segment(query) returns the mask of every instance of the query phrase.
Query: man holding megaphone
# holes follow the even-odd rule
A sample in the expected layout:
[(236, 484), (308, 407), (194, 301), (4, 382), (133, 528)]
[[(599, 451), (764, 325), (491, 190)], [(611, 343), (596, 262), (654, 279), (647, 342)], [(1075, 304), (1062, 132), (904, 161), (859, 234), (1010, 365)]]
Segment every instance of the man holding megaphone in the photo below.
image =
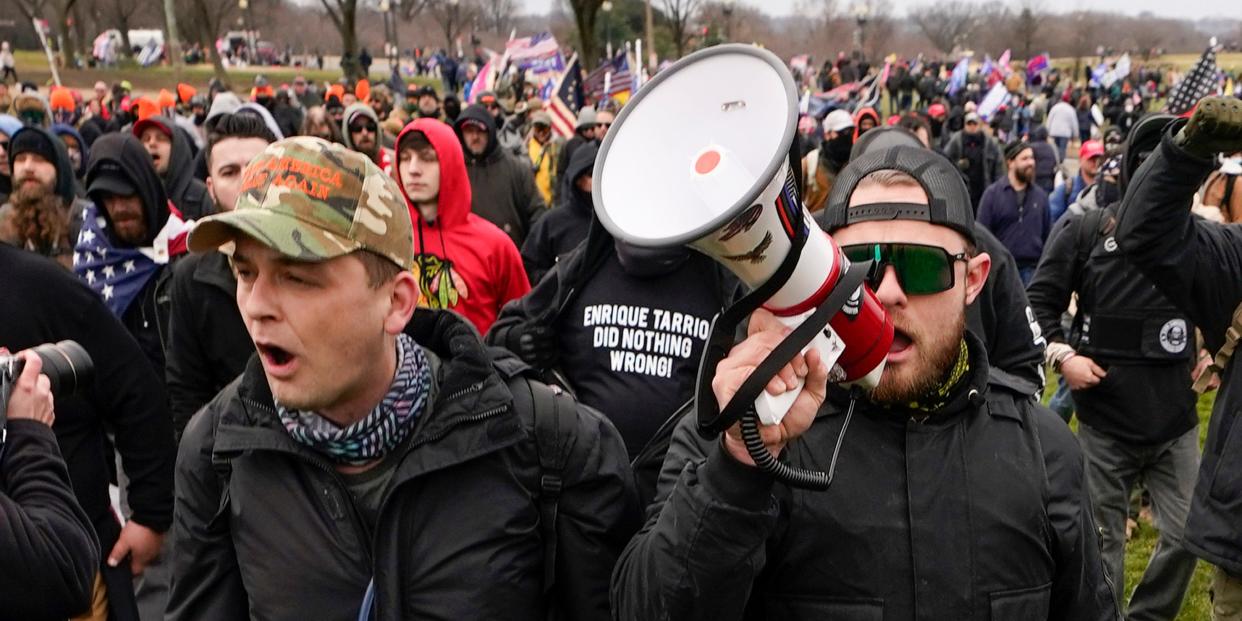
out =
[[(594, 175), (596, 212), (609, 231), (628, 242), (656, 246), (688, 243), (732, 270), (753, 291), (715, 320), (698, 380), (697, 417), (685, 417), (674, 432), (647, 523), (623, 553), (612, 581), (614, 616), (621, 619), (1047, 620), (1102, 620), (1118, 618), (1084, 487), (1082, 455), (1067, 425), (1032, 400), (1028, 384), (991, 371), (986, 346), (966, 328), (966, 311), (987, 281), (992, 257), (978, 250), (969, 190), (950, 161), (926, 149), (900, 145), (868, 152), (841, 170), (816, 228), (800, 202), (788, 162), (797, 115), (794, 84), (778, 58), (748, 46), (722, 46), (695, 53), (659, 74), (630, 102), (601, 148)], [(659, 135), (665, 149), (642, 160), (639, 146)], [(748, 317), (748, 337), (734, 346), (729, 327)], [(669, 132), (667, 126), (680, 124), (691, 131)]]
[[(804, 379), (807, 385), (779, 424), (760, 428), (766, 447), (791, 467), (835, 468), (832, 487), (823, 492), (795, 490), (755, 468), (735, 425), (716, 442), (700, 439), (688, 418), (675, 433), (651, 519), (625, 551), (614, 579), (614, 602), (620, 618), (735, 619), (1115, 619), (1116, 613), (1084, 487), (1082, 457), (1069, 428), (1020, 389), (992, 381), (983, 343), (965, 328), (965, 309), (979, 293), (990, 268), (990, 256), (976, 251), (968, 192), (951, 165), (930, 151), (895, 146), (847, 165), (825, 209), (830, 232), (850, 260), (875, 262), (867, 280), (896, 326), (884, 373), (871, 393), (849, 392), (828, 383), (828, 370), (817, 351), (795, 356), (766, 387), (775, 396)], [(749, 334), (717, 367), (711, 387), (717, 401), (724, 404), (789, 330), (761, 309), (750, 317)], [(859, 415), (841, 442), (851, 407)]]

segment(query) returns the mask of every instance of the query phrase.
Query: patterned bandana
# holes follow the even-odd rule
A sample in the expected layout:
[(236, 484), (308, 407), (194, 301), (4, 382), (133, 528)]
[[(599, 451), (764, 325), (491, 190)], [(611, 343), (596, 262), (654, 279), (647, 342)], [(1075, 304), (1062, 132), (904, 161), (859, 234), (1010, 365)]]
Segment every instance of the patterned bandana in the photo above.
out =
[(961, 339), (959, 350), (959, 356), (943, 381), (935, 388), (921, 399), (907, 404), (908, 409), (925, 413), (935, 412), (946, 406), (952, 399), (955, 391), (962, 382), (970, 368), (969, 363), (969, 351), (965, 339)]
[(287, 431), (295, 441), (324, 455), (338, 464), (363, 465), (384, 457), (410, 435), (415, 420), (424, 407), (431, 392), (432, 373), (431, 366), (422, 348), (409, 335), (401, 334), (398, 339), (398, 366), (392, 385), (382, 401), (364, 418), (344, 429), (313, 412), (290, 410), (276, 403), (276, 410)]

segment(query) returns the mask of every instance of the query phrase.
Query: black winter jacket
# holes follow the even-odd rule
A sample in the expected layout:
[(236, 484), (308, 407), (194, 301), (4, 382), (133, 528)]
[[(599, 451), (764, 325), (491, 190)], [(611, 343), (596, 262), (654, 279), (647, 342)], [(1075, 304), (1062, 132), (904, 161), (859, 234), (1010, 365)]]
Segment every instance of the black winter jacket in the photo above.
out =
[(167, 358), (165, 371), (174, 426), (178, 437), (192, 416), (241, 373), (255, 349), (236, 303), (236, 281), (229, 266), (227, 257), (218, 251), (187, 256), (174, 266), (170, 292), (171, 302)]
[(77, 396), (57, 398), (54, 429), (60, 450), (66, 460), (75, 495), (94, 527), (102, 550), (112, 550), (121, 528), (111, 509), (108, 489), (110, 468), (106, 432), (111, 434), (129, 481), (128, 498), (133, 520), (160, 533), (170, 528), (173, 505), (173, 469), (176, 451), (163, 383), (132, 337), (93, 291), (54, 262), (0, 243), (0, 345), (15, 352), (48, 342), (72, 339), (80, 343), (92, 357), (95, 367), (94, 382)]
[[(1108, 371), (1099, 385), (1072, 393), (1079, 420), (1102, 433), (1125, 442), (1147, 446), (1170, 442), (1197, 426), (1196, 400), (1191, 373), (1196, 357), (1193, 326), (1118, 249), (1114, 234), (1116, 204), (1089, 216), (1070, 214), (1057, 223), (1027, 292), (1045, 336), (1052, 342), (1067, 343)], [(1069, 335), (1064, 332), (1060, 321), (1075, 291), (1078, 295), (1078, 309)]]
[[(142, 202), (147, 226), (147, 236), (138, 246), (150, 247), (170, 217), (169, 198), (145, 149), (137, 139), (127, 134), (115, 133), (100, 138), (93, 147), (86, 179), (88, 188), (92, 182), (115, 164), (130, 181)], [(164, 265), (146, 282), (143, 288), (121, 317), (122, 322), (148, 357), (162, 381), (164, 374), (168, 316), (171, 303), (168, 290), (172, 273), (169, 265)], [(109, 221), (106, 231), (113, 245), (120, 246), (128, 245), (116, 237), (114, 228)], [(90, 196), (96, 205), (103, 205), (103, 194), (97, 194)], [(101, 207), (97, 213), (106, 220), (110, 219), (108, 212)], [(177, 162), (174, 145), (173, 166)]]
[(489, 141), (483, 155), (476, 156), (463, 146), (472, 195), (472, 211), (497, 226), (513, 239), (515, 245), (520, 248), (535, 221), (543, 215), (547, 207), (534, 182), (534, 176), (528, 163), (517, 158), (499, 146), (495, 121), (482, 105), (475, 104), (465, 109), (453, 126), (460, 139), (462, 123), (468, 119), (484, 124), (488, 131)]
[[(618, 620), (682, 619), (731, 620), (741, 619), (953, 620), (1112, 620), (1118, 617), (1102, 564), (1077, 442), (1064, 422), (1024, 394), (989, 380), (986, 357), (976, 337), (968, 336), (971, 354), (970, 388), (948, 407), (922, 422), (859, 401), (843, 444), (832, 487), (823, 493), (790, 489), (734, 459), (716, 442), (698, 437), (692, 416), (681, 421), (664, 465), (657, 502), (648, 510), (649, 521), (624, 551), (613, 579), (613, 598)], [(787, 446), (781, 459), (793, 466), (826, 469), (843, 424), (845, 404), (829, 401), (807, 433)]]
[[(421, 415), (386, 492), (373, 533), (368, 530), (339, 475), (326, 460), (291, 440), (277, 417), (260, 363), (254, 357), (243, 374), (192, 419), (183, 436), (177, 467), (177, 503), (174, 531), (174, 568), (167, 619), (355, 619), (370, 579), (375, 578), (375, 619), (542, 619), (543, 550), (536, 497), (541, 472), (531, 433), (531, 412), (514, 412), (514, 398), (470, 325), (452, 312), (418, 310), (406, 332), (441, 360), (438, 395), (432, 413)], [(621, 438), (601, 415), (580, 407), (572, 446), (559, 503), (556, 573), (562, 608), (570, 619), (603, 620), (609, 617), (607, 585), (615, 559), (638, 523), (631, 478)]]
[(561, 177), (559, 205), (535, 222), (520, 249), (523, 261), (530, 283), (535, 286), (561, 257), (575, 248), (586, 238), (594, 215), (593, 200), (590, 194), (575, 187), (577, 179), (585, 174), (591, 174), (598, 148), (592, 141), (575, 150), (565, 177)]
[(100, 557), (98, 541), (89, 520), (74, 496), (67, 469), (58, 449), (53, 431), (37, 421), (8, 419), (3, 465), (0, 469), (0, 555), (5, 567), (0, 573), (0, 620), (19, 620), (63, 619), (86, 611), (89, 605)]
[[(1192, 217), (1190, 209), (1195, 192), (1214, 167), (1214, 161), (1197, 159), (1172, 143), (1172, 136), (1184, 121), (1171, 125), (1158, 149), (1143, 163), (1129, 183), (1120, 212), (1116, 238), (1122, 250), (1168, 299), (1187, 313), (1203, 334), (1209, 350), (1216, 352), (1221, 346), (1235, 310), (1242, 301), (1242, 226), (1216, 224)], [(1195, 488), (1185, 530), (1185, 545), (1191, 552), (1235, 576), (1242, 576), (1242, 379), (1242, 357), (1235, 355), (1223, 372), (1203, 450), (1199, 479)]]

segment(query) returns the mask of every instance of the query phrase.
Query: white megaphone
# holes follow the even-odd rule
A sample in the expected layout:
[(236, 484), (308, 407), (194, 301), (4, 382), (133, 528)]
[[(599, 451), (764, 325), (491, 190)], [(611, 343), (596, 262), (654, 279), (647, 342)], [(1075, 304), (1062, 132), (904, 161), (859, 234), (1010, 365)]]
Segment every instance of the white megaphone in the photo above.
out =
[[(879, 381), (893, 336), (893, 324), (872, 292), (862, 285), (862, 273), (851, 274), (849, 289), (843, 287), (850, 265), (831, 238), (817, 228), (801, 201), (788, 159), (798, 120), (798, 100), (792, 76), (776, 55), (755, 46), (732, 44), (709, 48), (690, 55), (655, 76), (626, 104), (601, 146), (593, 172), (593, 200), (599, 220), (613, 236), (636, 246), (659, 247), (687, 244), (721, 262), (752, 289), (774, 290), (760, 303), (788, 326), (797, 327), (834, 297), (838, 309), (810, 341), (832, 371), (832, 381), (872, 387)], [(800, 386), (775, 397), (761, 391), (753, 406), (763, 424), (778, 424), (801, 390)], [(700, 368), (699, 399), (704, 400), (703, 373), (715, 371)]]

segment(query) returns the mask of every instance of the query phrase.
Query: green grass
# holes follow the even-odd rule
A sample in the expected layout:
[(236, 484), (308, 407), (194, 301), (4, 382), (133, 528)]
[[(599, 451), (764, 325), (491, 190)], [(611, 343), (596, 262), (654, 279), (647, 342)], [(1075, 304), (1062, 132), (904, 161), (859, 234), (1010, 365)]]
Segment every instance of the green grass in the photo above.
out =
[[(139, 93), (157, 92), (162, 88), (173, 89), (177, 81), (172, 67), (163, 65), (142, 68), (131, 61), (127, 61), (116, 68), (110, 69), (60, 69), (61, 82), (66, 86), (78, 89), (90, 89), (97, 80), (102, 80), (110, 84), (128, 79)], [(234, 90), (240, 92), (251, 87), (255, 75), (263, 74), (276, 86), (283, 82), (291, 82), (296, 75), (304, 75), (308, 81), (317, 83), (334, 82), (342, 76), (339, 70), (320, 70), (304, 67), (276, 67), (259, 67), (232, 68), (228, 71)], [(23, 81), (30, 81), (42, 86), (52, 79), (45, 54), (41, 51), (19, 50), (14, 52), (18, 73)], [(211, 63), (184, 66), (180, 80), (203, 90), (215, 74)], [(420, 77), (412, 80), (420, 84), (440, 85), (438, 80)], [(373, 84), (386, 81), (387, 77), (372, 71), (371, 80)]]
[[(1157, 532), (1151, 523), (1142, 522), (1134, 537), (1127, 543), (1125, 561), (1125, 594), (1127, 599), (1143, 573), (1156, 544)], [(1211, 618), (1211, 605), (1208, 595), (1211, 579), (1210, 566), (1203, 561), (1199, 561), (1180, 612), (1176, 619), (1180, 621), (1204, 621)], [(1201, 450), (1206, 437), (1209, 417), (1216, 393), (1211, 392), (1200, 397), (1197, 408), (1200, 423), (1198, 429)], [(1047, 404), (1056, 388), (1057, 376), (1050, 371), (1042, 402)], [(1077, 433), (1078, 422), (1076, 416), (1070, 423), (1071, 428)]]

